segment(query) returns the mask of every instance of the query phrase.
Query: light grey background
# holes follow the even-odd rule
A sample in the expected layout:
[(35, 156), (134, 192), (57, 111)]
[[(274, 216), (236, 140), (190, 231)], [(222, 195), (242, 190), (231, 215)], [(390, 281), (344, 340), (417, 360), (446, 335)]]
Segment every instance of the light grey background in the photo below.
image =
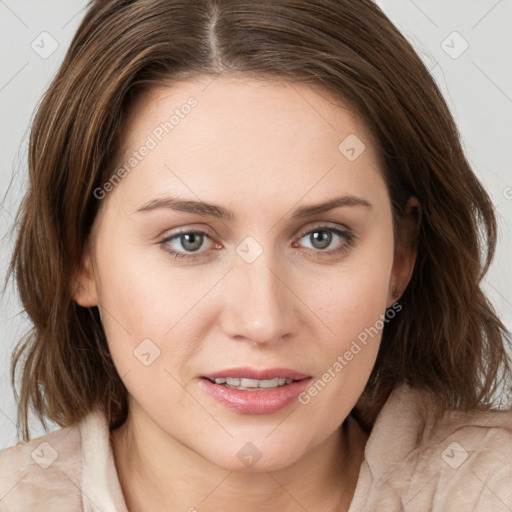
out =
[[(510, 263), (512, 259), (512, 175), (510, 167), (512, 159), (512, 75), (510, 61), (512, 46), (512, 1), (504, 0), (379, 0), (378, 4), (411, 42), (428, 66), (445, 95), (459, 127), (467, 155), (476, 172), (493, 199), (500, 222), (500, 239), (494, 264), (485, 280), (484, 287), (507, 327), (512, 330), (512, 288)], [(29, 126), (36, 106), (55, 73), (84, 14), (86, 0), (0, 0), (0, 150), (0, 278), (4, 279), (13, 242), (8, 234), (26, 183), (26, 161)], [(15, 424), (16, 408), (9, 380), (9, 361), (13, 346), (29, 325), (12, 287), (0, 299), (0, 403), (0, 450), (17, 442)], [(34, 421), (33, 437), (44, 433), (40, 425)]]

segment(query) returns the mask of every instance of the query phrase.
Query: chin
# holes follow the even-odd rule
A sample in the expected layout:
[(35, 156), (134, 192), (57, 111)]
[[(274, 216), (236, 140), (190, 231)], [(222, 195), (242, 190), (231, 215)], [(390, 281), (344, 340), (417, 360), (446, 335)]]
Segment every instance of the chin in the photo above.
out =
[(258, 435), (238, 435), (225, 443), (212, 446), (204, 446), (196, 452), (216, 466), (235, 472), (259, 472), (278, 471), (294, 464), (306, 451), (305, 436), (300, 436), (296, 439), (292, 439), (290, 435), (285, 435), (282, 431), (280, 434), (274, 433), (269, 436), (269, 431), (265, 430)]

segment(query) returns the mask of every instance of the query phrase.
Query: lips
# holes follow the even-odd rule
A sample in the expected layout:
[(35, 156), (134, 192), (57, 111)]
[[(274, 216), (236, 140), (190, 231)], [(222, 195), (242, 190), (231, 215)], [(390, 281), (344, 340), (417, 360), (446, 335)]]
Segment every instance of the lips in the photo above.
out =
[(223, 405), (242, 414), (269, 414), (280, 410), (288, 406), (296, 399), (298, 394), (306, 388), (311, 377), (300, 372), (286, 368), (276, 368), (260, 370), (246, 367), (228, 369), (205, 375), (200, 380), (200, 387)]

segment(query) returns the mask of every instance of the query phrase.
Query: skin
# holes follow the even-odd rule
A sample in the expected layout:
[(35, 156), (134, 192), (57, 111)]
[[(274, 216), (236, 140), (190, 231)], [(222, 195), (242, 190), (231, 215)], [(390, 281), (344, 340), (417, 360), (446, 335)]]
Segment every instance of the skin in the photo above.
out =
[[(372, 327), (408, 284), (416, 257), (414, 250), (405, 246), (394, 247), (391, 206), (375, 146), (365, 128), (344, 104), (311, 86), (226, 77), (201, 78), (151, 90), (137, 100), (125, 121), (124, 156), (129, 157), (168, 115), (194, 95), (199, 104), (102, 199), (77, 281), (75, 300), (84, 307), (98, 306), (115, 365), (129, 393), (129, 416), (124, 425), (112, 432), (112, 445), (120, 481), (129, 511), (196, 510), (200, 511), (241, 510), (348, 510), (355, 488), (367, 436), (353, 419), (343, 422), (364, 389), (378, 353), (379, 333), (305, 406), (297, 402), (273, 414), (247, 415), (228, 409), (200, 388), (200, 375), (228, 368), (246, 366), (257, 368), (287, 367), (319, 379), (365, 328)], [(215, 204), (232, 211), (235, 217), (226, 219), (163, 208), (141, 212), (137, 210), (152, 200), (172, 196)], [(372, 206), (349, 205), (301, 218), (292, 218), (294, 210), (344, 195), (361, 197)], [(175, 259), (165, 248), (187, 253), (186, 239), (160, 242), (181, 230), (201, 230), (209, 235), (191, 260)], [(334, 232), (329, 247), (321, 248), (310, 233), (325, 226), (353, 233), (353, 244)], [(337, 147), (350, 134), (355, 134), (367, 148), (352, 162)], [(146, 367), (133, 354), (144, 338), (159, 348), (160, 356)], [(263, 252), (250, 264), (235, 249), (250, 235)], [(262, 456), (252, 468), (244, 467), (236, 453), (250, 441)]]

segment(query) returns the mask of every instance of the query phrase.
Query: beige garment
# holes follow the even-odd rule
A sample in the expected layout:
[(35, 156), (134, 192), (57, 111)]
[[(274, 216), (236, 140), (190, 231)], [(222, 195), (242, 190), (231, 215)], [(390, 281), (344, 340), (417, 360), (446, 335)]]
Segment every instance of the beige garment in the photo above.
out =
[[(423, 392), (402, 384), (393, 391), (378, 416), (365, 448), (365, 459), (362, 463), (356, 488), (349, 512), (512, 512), (512, 411), (466, 412), (448, 411), (435, 425)], [(20, 444), (0, 452), (0, 512), (127, 512), (115, 467), (106, 420), (99, 412), (90, 413), (78, 426), (56, 431), (24, 444)]]

